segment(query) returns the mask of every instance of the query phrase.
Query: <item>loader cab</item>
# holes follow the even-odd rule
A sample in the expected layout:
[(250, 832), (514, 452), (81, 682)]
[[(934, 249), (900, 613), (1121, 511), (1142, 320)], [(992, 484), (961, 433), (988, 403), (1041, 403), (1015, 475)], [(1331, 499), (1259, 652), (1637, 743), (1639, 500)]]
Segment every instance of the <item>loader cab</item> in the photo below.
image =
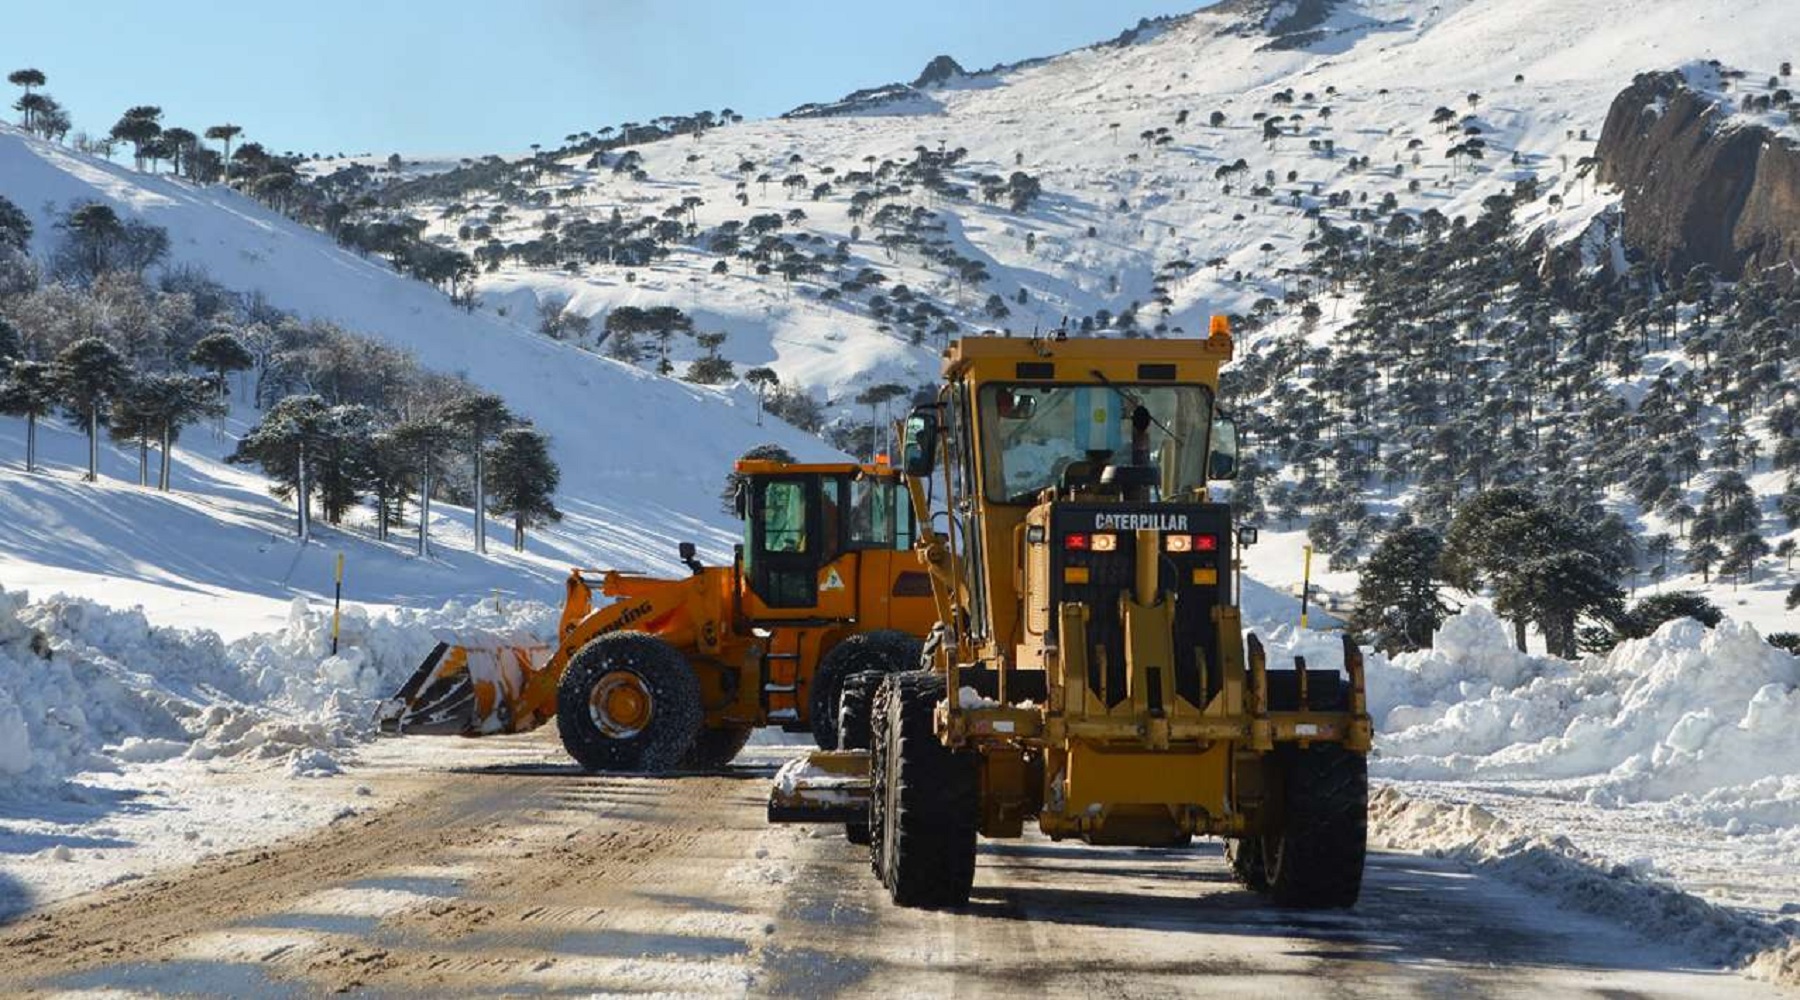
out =
[(927, 618), (931, 588), (922, 570), (909, 570), (916, 533), (912, 512), (897, 472), (884, 465), (825, 464), (815, 465), (745, 462), (738, 467), (744, 478), (738, 506), (744, 521), (742, 568), (746, 615), (753, 620), (811, 620), (856, 622), (864, 627), (911, 627), (900, 619)]

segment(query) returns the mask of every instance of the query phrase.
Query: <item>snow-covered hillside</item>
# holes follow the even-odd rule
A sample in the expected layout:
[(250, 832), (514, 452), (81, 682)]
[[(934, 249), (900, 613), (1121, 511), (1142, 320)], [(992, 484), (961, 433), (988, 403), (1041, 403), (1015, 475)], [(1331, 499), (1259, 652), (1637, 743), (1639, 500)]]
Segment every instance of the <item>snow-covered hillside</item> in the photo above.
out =
[[(868, 113), (742, 123), (636, 148), (646, 180), (615, 171), (616, 158), (567, 154), (525, 191), (543, 194), (542, 205), (508, 201), (502, 222), (489, 222), (498, 192), (471, 189), (455, 202), (406, 203), (448, 241), (469, 225), (506, 244), (540, 238), (550, 215), (561, 225), (619, 210), (628, 221), (700, 198), (691, 218), (700, 238), (677, 242), (668, 258), (640, 267), (591, 266), (579, 274), (509, 261), (479, 283), (489, 306), (517, 314), (554, 295), (596, 318), (621, 305), (676, 305), (697, 316), (699, 328), (730, 331), (724, 353), (742, 366), (766, 364), (847, 404), (853, 389), (892, 379), (912, 384), (934, 377), (935, 335), (913, 347), (903, 324), (880, 320), (853, 293), (831, 303), (818, 294), (868, 267), (913, 291), (931, 297), (968, 328), (1023, 331), (1141, 304), (1141, 324), (1201, 331), (1211, 313), (1240, 313), (1289, 286), (1277, 272), (1300, 267), (1313, 223), (1305, 208), (1342, 220), (1351, 206), (1329, 206), (1332, 194), (1351, 192), (1360, 206), (1394, 194), (1408, 209), (1474, 215), (1484, 198), (1534, 175), (1545, 192), (1568, 190), (1565, 227), (1576, 231), (1608, 201), (1577, 177), (1578, 160), (1591, 154), (1609, 102), (1636, 72), (1712, 57), (1771, 71), (1788, 53), (1781, 5), (1641, 0), (1615, 4), (1398, 0), (1338, 3), (1309, 45), (1276, 49), (1260, 13), (1281, 4), (1228, 3), (1145, 33), (1129, 44), (1095, 46), (1011, 70), (959, 77), (920, 92), (926, 99), (880, 104)], [(850, 257), (824, 273), (787, 283), (706, 247), (721, 224), (796, 210), (806, 215), (779, 232), (824, 253), (846, 240)], [(939, 213), (950, 247), (985, 266), (992, 279), (976, 291), (915, 253), (887, 253), (872, 218), (889, 201)], [(919, 150), (966, 150), (948, 178), (973, 189), (967, 201), (944, 199), (909, 183), (852, 217), (853, 173), (911, 161)], [(1486, 163), (1455, 163), (1431, 115), (1440, 106), (1477, 119), (1490, 149)], [(975, 177), (1025, 171), (1042, 182), (1043, 196), (1025, 212), (980, 199)], [(1283, 212), (1250, 190), (1266, 180), (1274, 192), (1298, 194), (1298, 210)], [(1259, 111), (1286, 117), (1280, 138), (1266, 142)], [(1002, 296), (1011, 314), (996, 319), (982, 309), (988, 293)], [(1241, 160), (1254, 172), (1220, 179), (1218, 169)], [(1153, 304), (1160, 286), (1171, 300), (1166, 314)], [(711, 273), (722, 258), (732, 273)]]
[(292, 595), (330, 596), (332, 554), (349, 551), (351, 598), (376, 605), (429, 604), (501, 590), (527, 597), (551, 596), (568, 565), (672, 568), (677, 541), (694, 540), (714, 559), (727, 556), (735, 525), (718, 511), (717, 489), (733, 458), (756, 444), (773, 441), (807, 457), (831, 455), (829, 447), (772, 419), (759, 428), (749, 390), (716, 391), (668, 380), (538, 336), (489, 313), (465, 313), (425, 286), (412, 282), (229, 190), (141, 174), (0, 128), (0, 193), (33, 215), (35, 255), (46, 256), (58, 235), (54, 219), (72, 204), (98, 200), (170, 232), (170, 265), (197, 266), (232, 291), (261, 294), (275, 306), (308, 318), (327, 319), (411, 353), (428, 369), (458, 375), (503, 396), (516, 412), (547, 433), (563, 474), (558, 502), (567, 518), (540, 535), (524, 556), (468, 557), (468, 510), (442, 507), (436, 558), (413, 559), (403, 538), (377, 546), (357, 531), (328, 532), (304, 550), (287, 539), (292, 521), (257, 477), (219, 462), (258, 414), (241, 406), (218, 427), (197, 429), (181, 442), (174, 495), (153, 494), (122, 483), (135, 481), (135, 455), (108, 449), (102, 484), (91, 486), (74, 481), (86, 445), (53, 426), (39, 432), (50, 475), (22, 476), (24, 421), (0, 417), (0, 519), (32, 528), (0, 537), (0, 569), (10, 587), (63, 591), (118, 604), (144, 603), (166, 624), (200, 624), (235, 635), (279, 622)]

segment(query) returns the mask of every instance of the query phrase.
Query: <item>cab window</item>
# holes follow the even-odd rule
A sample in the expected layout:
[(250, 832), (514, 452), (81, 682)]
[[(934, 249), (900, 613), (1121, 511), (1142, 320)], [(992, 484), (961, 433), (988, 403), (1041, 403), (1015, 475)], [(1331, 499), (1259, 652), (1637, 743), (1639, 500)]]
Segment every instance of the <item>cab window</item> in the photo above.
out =
[(762, 508), (763, 530), (763, 547), (766, 552), (805, 553), (807, 545), (805, 489), (802, 484), (793, 482), (771, 482), (766, 487)]

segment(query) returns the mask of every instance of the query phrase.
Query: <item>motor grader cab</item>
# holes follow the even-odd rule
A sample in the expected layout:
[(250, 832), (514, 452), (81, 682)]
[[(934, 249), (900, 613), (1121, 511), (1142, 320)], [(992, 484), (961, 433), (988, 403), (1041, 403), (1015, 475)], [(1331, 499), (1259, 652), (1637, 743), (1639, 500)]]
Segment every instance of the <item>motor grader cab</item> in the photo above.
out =
[(721, 766), (731, 760), (758, 726), (813, 732), (820, 746), (836, 746), (836, 707), (843, 676), (870, 670), (911, 669), (918, 661), (919, 639), (936, 619), (929, 576), (911, 552), (916, 538), (911, 506), (898, 472), (886, 464), (740, 462), (737, 507), (746, 529), (731, 566), (709, 567), (699, 562), (690, 543), (680, 547), (689, 575), (675, 579), (577, 568), (567, 580), (555, 647), (535, 646), (517, 637), (467, 633), (446, 637), (377, 716), (385, 733), (477, 736), (530, 731), (555, 718), (566, 750), (587, 769), (650, 772)]
[[(1343, 669), (1269, 670), (1259, 640), (1243, 635), (1231, 579), (1239, 533), (1209, 484), (1235, 473), (1235, 431), (1216, 403), (1219, 370), (1233, 352), (1227, 324), (1217, 320), (1206, 340), (966, 339), (946, 350), (940, 397), (906, 421), (904, 468), (921, 522), (920, 556), (933, 579), (940, 620), (926, 644), (928, 669), (846, 681), (843, 732), (865, 732), (867, 750), (814, 755), (783, 770), (771, 791), (771, 820), (846, 823), (855, 839), (871, 841), (871, 865), (900, 905), (962, 905), (972, 891), (977, 837), (1018, 838), (1029, 821), (1053, 839), (1078, 838), (1095, 845), (1178, 846), (1196, 835), (1222, 836), (1236, 877), (1290, 905), (1348, 906), (1358, 897), (1364, 860), (1369, 726), (1359, 651), (1346, 639)], [(936, 505), (945, 511), (942, 532), (923, 515)]]

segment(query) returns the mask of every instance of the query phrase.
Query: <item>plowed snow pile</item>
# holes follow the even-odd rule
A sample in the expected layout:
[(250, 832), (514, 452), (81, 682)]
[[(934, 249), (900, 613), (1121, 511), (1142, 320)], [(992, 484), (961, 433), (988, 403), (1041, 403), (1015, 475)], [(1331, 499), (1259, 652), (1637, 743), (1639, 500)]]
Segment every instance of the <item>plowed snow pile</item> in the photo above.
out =
[(554, 633), (555, 609), (524, 602), (497, 612), (491, 605), (448, 605), (432, 611), (405, 611), (373, 618), (354, 606), (344, 609), (338, 656), (330, 656), (330, 613), (296, 600), (284, 629), (226, 644), (212, 632), (150, 626), (141, 611), (109, 609), (90, 601), (59, 596), (34, 604), (22, 593), (0, 591), (0, 795), (33, 795), (83, 770), (102, 770), (182, 756), (198, 760), (226, 757), (283, 762), (296, 776), (336, 772), (334, 751), (367, 734), (375, 700), (390, 695), (444, 631), (468, 628), (546, 636)]
[[(1780, 833), (1800, 853), (1800, 659), (1764, 642), (1752, 626), (1729, 619), (1712, 630), (1686, 619), (1669, 622), (1648, 638), (1625, 642), (1606, 655), (1575, 662), (1517, 652), (1508, 626), (1485, 607), (1474, 604), (1444, 623), (1431, 650), (1388, 658), (1367, 653), (1368, 697), (1378, 736), (1374, 775), (1397, 780), (1555, 781), (1559, 791), (1601, 806), (1640, 802), (1664, 802), (1687, 819), (1735, 833)], [(1285, 625), (1266, 634), (1272, 665), (1302, 653), (1314, 667), (1342, 664), (1338, 637), (1298, 633)]]
[[(1445, 623), (1430, 651), (1366, 659), (1370, 705), (1378, 736), (1370, 773), (1395, 784), (1376, 796), (1371, 830), (1387, 846), (1454, 856), (1550, 894), (1580, 909), (1615, 917), (1661, 940), (1680, 942), (1698, 956), (1783, 982), (1800, 982), (1800, 873), (1800, 659), (1765, 643), (1751, 626), (1729, 620), (1710, 630), (1689, 619), (1667, 623), (1651, 636), (1579, 662), (1522, 654), (1513, 647), (1509, 626), (1484, 607), (1472, 606)], [(1767, 890), (1783, 902), (1751, 912), (1696, 899), (1671, 874), (1670, 854), (1698, 849), (1696, 828), (1714, 833), (1705, 849), (1755, 863), (1786, 881)], [(1587, 831), (1535, 827), (1532, 799), (1577, 803), (1586, 819), (1628, 814), (1672, 831), (1664, 850), (1618, 863), (1586, 850)], [(1271, 657), (1304, 654), (1315, 667), (1342, 662), (1338, 639), (1284, 628), (1271, 631)], [(1457, 783), (1442, 794), (1452, 800), (1478, 788), (1522, 818), (1513, 823), (1482, 806), (1420, 799), (1439, 783)]]

